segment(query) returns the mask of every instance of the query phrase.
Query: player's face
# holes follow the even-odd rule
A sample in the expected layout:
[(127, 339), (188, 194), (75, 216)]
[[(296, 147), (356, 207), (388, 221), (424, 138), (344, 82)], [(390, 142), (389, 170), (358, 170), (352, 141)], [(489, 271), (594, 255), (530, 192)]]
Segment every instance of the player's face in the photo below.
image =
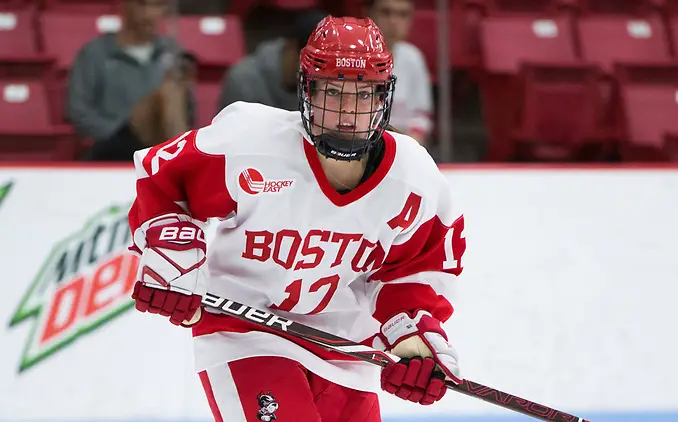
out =
[(415, 3), (411, 0), (376, 0), (370, 12), (370, 16), (382, 32), (388, 44), (406, 40), (409, 33)]
[(376, 85), (370, 83), (351, 81), (324, 81), (318, 80), (311, 101), (313, 109), (314, 121), (313, 133), (317, 135), (323, 133), (334, 133), (347, 138), (357, 137), (366, 138), (372, 128), (372, 121), (379, 105), (379, 96), (375, 89)]

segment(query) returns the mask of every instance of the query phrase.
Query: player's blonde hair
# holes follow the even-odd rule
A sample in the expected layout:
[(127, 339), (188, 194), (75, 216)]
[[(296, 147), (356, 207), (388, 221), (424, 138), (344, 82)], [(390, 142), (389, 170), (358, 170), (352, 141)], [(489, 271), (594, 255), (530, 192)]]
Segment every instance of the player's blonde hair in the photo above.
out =
[(388, 126), (387, 124), (386, 130), (397, 133), (402, 134), (404, 134), (405, 133), (397, 129), (393, 126), (389, 124)]

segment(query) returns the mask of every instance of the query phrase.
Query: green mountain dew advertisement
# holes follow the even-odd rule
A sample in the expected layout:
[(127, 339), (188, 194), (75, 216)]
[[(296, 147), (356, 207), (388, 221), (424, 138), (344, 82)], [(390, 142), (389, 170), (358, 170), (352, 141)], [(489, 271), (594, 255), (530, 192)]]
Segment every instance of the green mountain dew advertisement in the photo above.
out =
[(2, 204), (8, 195), (13, 185), (13, 182), (9, 182), (2, 185), (0, 185), (0, 206), (2, 206)]
[(131, 297), (138, 265), (138, 258), (126, 249), (132, 241), (127, 219), (128, 206), (111, 206), (94, 215), (80, 230), (55, 245), (34, 278), (10, 321), (10, 327), (29, 322), (33, 324), (24, 348), (19, 366), (19, 372), (25, 371), (76, 341), (86, 341), (83, 336), (99, 328), (134, 306)]

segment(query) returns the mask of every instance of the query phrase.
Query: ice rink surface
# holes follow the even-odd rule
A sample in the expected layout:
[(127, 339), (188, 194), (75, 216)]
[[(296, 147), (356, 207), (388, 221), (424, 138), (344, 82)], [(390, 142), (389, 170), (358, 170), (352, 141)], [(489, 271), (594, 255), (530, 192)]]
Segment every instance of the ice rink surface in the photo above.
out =
[[(538, 420), (526, 416), (518, 415), (498, 416), (500, 415), (484, 416), (452, 415), (441, 414), (434, 416), (418, 417), (414, 415), (410, 415), (406, 417), (384, 417), (383, 422), (496, 422), (533, 422)], [(576, 415), (588, 418), (592, 422), (678, 422), (678, 411), (674, 412), (665, 412), (613, 413), (597, 413), (575, 412)], [(101, 419), (100, 422), (211, 422), (210, 420), (202, 419), (176, 419), (172, 420), (150, 419), (118, 420), (105, 420)], [(82, 420), (52, 420), (51, 422), (85, 422)], [(22, 421), (25, 422), (47, 422), (43, 420), (38, 421)], [(0, 422), (11, 422), (8, 420), (0, 419)]]
[[(590, 422), (678, 422), (678, 412), (668, 413), (598, 413), (573, 412), (578, 416), (589, 418)], [(521, 415), (515, 416), (452, 416), (441, 416), (438, 418), (414, 418), (410, 417), (400, 418), (384, 418), (383, 422), (443, 422), (447, 421), (454, 422), (526, 422), (537, 421), (537, 419)]]

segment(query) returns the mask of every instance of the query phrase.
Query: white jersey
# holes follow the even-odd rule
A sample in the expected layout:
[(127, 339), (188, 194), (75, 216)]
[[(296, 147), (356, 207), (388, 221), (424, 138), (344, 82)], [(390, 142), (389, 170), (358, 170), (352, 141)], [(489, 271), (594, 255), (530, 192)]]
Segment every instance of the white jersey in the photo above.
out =
[[(135, 153), (135, 163), (138, 175), (137, 198), (129, 217), (133, 231), (153, 216), (174, 212), (189, 213), (195, 220), (219, 219), (215, 235), (208, 247), (209, 292), (240, 302), (357, 342), (369, 342), (383, 322), (397, 312), (424, 308), (443, 321), (450, 317), (453, 308), (447, 298), (452, 281), (461, 271), (460, 258), (464, 251), (463, 218), (452, 206), (449, 185), (423, 147), (410, 137), (395, 133), (384, 133), (385, 149), (383, 161), (365, 182), (349, 193), (338, 194), (327, 180), (313, 145), (306, 139), (299, 112), (290, 112), (261, 105), (239, 102), (226, 107), (208, 127), (189, 132), (167, 143)], [(193, 329), (197, 371), (250, 356), (281, 356), (296, 360), (316, 374), (335, 383), (363, 391), (379, 391), (379, 367), (333, 352), (325, 351), (303, 341), (283, 337), (247, 322), (203, 312), (203, 318)]]

